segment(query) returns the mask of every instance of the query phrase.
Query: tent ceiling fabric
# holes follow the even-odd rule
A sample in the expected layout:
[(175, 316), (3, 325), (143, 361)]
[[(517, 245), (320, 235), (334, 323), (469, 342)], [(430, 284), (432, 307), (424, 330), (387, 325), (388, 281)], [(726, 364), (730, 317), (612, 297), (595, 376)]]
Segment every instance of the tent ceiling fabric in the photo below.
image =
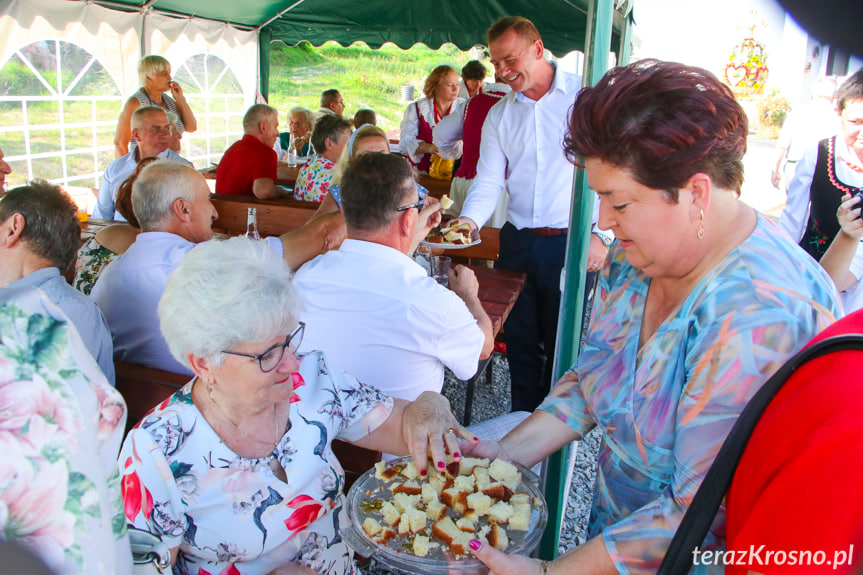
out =
[[(292, 45), (305, 40), (317, 46), (332, 39), (346, 46), (359, 40), (376, 49), (386, 42), (392, 42), (405, 49), (420, 42), (434, 48), (449, 41), (463, 50), (485, 42), (485, 29), (497, 18), (508, 15), (521, 15), (529, 18), (537, 25), (547, 49), (560, 56), (573, 50), (583, 50), (588, 0), (489, 0), (475, 1), (453, 0), (247, 0), (152, 0), (145, 5), (156, 10), (224, 21), (243, 26), (258, 27), (264, 24), (270, 40), (280, 40)], [(141, 0), (113, 0), (110, 4), (140, 8), (145, 2)], [(268, 24), (265, 24), (289, 8), (289, 10)]]

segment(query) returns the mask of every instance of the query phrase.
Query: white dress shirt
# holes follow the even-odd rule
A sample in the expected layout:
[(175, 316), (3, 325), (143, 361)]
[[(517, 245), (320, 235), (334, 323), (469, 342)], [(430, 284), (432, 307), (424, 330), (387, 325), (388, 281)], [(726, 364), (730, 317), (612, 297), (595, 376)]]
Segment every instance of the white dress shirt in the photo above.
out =
[[(170, 275), (189, 251), (197, 245), (175, 234), (164, 232), (142, 232), (128, 250), (113, 261), (103, 270), (92, 290), (91, 296), (101, 310), (110, 328), (113, 338), (115, 360), (138, 364), (171, 372), (192, 375), (190, 370), (173, 357), (160, 331), (157, 307)], [(276, 253), (283, 254), (283, 243), (276, 236), (263, 239)]]
[[(119, 221), (126, 221), (124, 217), (114, 208), (118, 189), (134, 171), (138, 163), (137, 148), (120, 158), (113, 161), (108, 167), (103, 174), (102, 184), (97, 199), (97, 204), (91, 217)], [(168, 159), (180, 162), (192, 167), (193, 165), (171, 149), (167, 149), (156, 156), (161, 159)]]
[[(418, 118), (423, 117), (432, 129), (436, 126), (433, 99), (421, 98), (420, 100), (410, 103), (405, 110), (400, 127), (399, 153), (409, 157), (414, 164), (418, 164), (422, 159), (423, 154), (416, 154), (417, 148), (422, 141), (418, 139), (420, 122)], [(452, 104), (447, 115), (459, 109), (463, 109), (465, 102), (464, 98), (456, 98)], [(417, 116), (417, 106), (420, 110)]]
[(319, 256), (301, 267), (295, 275), (294, 284), (304, 299), (306, 310), (300, 318), (307, 324), (300, 352), (322, 350), (332, 364), (392, 396), (412, 401), (426, 390), (439, 392), (443, 386), (444, 366), (449, 367), (461, 380), (474, 376), (484, 341), (484, 335), (464, 302), (453, 292), (439, 285), (417, 264), (406, 255), (392, 248), (375, 243), (348, 239), (338, 249)]
[[(550, 90), (536, 102), (520, 92), (508, 94), (490, 110), (483, 127), (477, 172), (461, 214), (481, 226), (485, 224), (496, 208), (499, 195), (505, 184), (510, 196), (508, 220), (518, 229), (529, 228), (565, 228), (569, 226), (574, 167), (564, 156), (563, 141), (567, 127), (568, 113), (582, 84), (582, 77), (557, 69)], [(594, 201), (594, 225), (598, 218), (599, 198)]]
[[(818, 144), (806, 151), (798, 163), (793, 177), (789, 183), (786, 204), (779, 221), (779, 227), (789, 235), (795, 242), (799, 243), (805, 231), (809, 217), (810, 189), (815, 172), (818, 154)], [(850, 187), (863, 187), (863, 173), (854, 170), (848, 165), (849, 163), (862, 167), (861, 162), (840, 136), (836, 138), (835, 165), (836, 176), (844, 184)], [(863, 242), (858, 247), (848, 270), (859, 280), (839, 294), (846, 314), (863, 307), (863, 282), (859, 281), (863, 275)]]

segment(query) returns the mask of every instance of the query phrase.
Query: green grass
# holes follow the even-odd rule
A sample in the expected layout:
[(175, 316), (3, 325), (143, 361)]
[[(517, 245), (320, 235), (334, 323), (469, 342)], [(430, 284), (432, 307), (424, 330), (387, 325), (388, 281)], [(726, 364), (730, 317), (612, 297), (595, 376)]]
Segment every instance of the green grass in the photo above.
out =
[[(292, 107), (298, 105), (314, 110), (318, 110), (321, 91), (331, 88), (338, 88), (346, 102), (345, 117), (350, 119), (360, 108), (370, 108), (377, 113), (379, 126), (388, 131), (398, 129), (406, 104), (399, 102), (401, 85), (415, 86), (415, 98), (421, 97), (422, 80), (432, 69), (441, 64), (449, 64), (459, 71), (471, 58), (469, 54), (448, 43), (436, 51), (419, 44), (405, 51), (389, 43), (374, 51), (361, 42), (344, 48), (333, 41), (316, 48), (305, 42), (293, 48), (277, 42), (270, 45), (270, 103), (284, 113)], [(286, 117), (282, 116), (279, 121), (286, 122)]]

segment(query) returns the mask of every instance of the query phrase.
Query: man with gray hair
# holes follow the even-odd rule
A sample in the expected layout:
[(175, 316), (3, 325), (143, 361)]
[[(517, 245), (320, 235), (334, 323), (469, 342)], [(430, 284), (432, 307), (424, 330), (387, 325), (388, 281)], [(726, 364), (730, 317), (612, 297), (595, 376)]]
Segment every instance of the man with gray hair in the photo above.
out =
[(479, 359), (490, 356), (493, 346), (492, 324), (478, 299), (478, 282), (469, 267), (457, 266), (449, 273), (449, 290), (435, 282), (410, 256), (421, 238), (440, 221), (439, 203), (434, 200), (419, 201), (411, 166), (401, 156), (368, 152), (355, 158), (345, 171), (341, 183), (341, 200), (348, 236), (341, 248), (315, 258), (297, 271), (294, 284), (306, 301), (306, 310), (300, 319), (306, 323), (306, 334), (300, 351), (321, 350), (340, 368), (398, 398), (413, 400), (425, 391), (439, 392), (443, 386), (444, 366), (450, 368), (459, 378), (467, 379), (476, 372)]
[[(103, 270), (90, 295), (103, 312), (113, 335), (115, 359), (173, 372), (190, 374), (189, 370), (172, 356), (160, 332), (157, 311), (157, 305), (170, 275), (186, 254), (197, 245), (212, 238), (211, 224), (217, 219), (217, 213), (210, 200), (209, 188), (203, 177), (191, 167), (174, 162), (159, 160), (146, 167), (132, 186), (132, 206), (142, 230), (130, 248)], [(294, 269), (330, 246), (337, 247), (343, 238), (337, 218), (319, 216), (298, 229), (277, 237), (268, 237), (263, 240)]]
[(131, 121), (133, 138), (138, 144), (128, 153), (112, 162), (104, 173), (93, 216), (97, 218), (122, 221), (127, 221), (115, 208), (116, 195), (120, 186), (134, 171), (139, 161), (147, 157), (156, 157), (192, 165), (169, 147), (172, 142), (172, 125), (165, 111), (157, 106), (141, 106), (132, 115)]
[(316, 114), (318, 119), (325, 115), (333, 115), (342, 116), (345, 108), (345, 103), (343, 98), (337, 89), (329, 89), (322, 92), (320, 102), (320, 107)]
[(111, 333), (100, 311), (90, 298), (72, 287), (61, 274), (73, 267), (80, 241), (80, 229), (77, 217), (77, 207), (70, 197), (56, 186), (42, 181), (10, 190), (0, 202), (0, 288), (29, 286), (41, 289), (51, 301), (63, 311), (78, 331), (84, 344), (112, 385), (115, 379), (113, 360)]
[(290, 193), (276, 184), (277, 176), (277, 154), (273, 149), (279, 135), (278, 113), (276, 109), (265, 104), (255, 104), (248, 109), (243, 120), (244, 135), (242, 139), (234, 143), (224, 154), (217, 168), (216, 193), (223, 194), (254, 196), (261, 199), (289, 197)]

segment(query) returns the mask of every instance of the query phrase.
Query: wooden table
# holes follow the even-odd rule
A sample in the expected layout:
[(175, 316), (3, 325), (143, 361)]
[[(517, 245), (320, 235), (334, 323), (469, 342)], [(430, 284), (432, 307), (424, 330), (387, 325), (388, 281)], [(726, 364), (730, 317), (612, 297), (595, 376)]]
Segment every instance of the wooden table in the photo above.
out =
[[(426, 174), (421, 174), (418, 178), (418, 183), (428, 189), (431, 196), (438, 199), (443, 195), (449, 193), (451, 180), (440, 180), (434, 179)], [(279, 162), (277, 166), (277, 177), (276, 184), (293, 188), (295, 185), (301, 165), (290, 167), (283, 162)], [(211, 166), (198, 171), (207, 179), (216, 179), (216, 174), (217, 166)]]
[[(522, 273), (479, 266), (468, 266), (476, 275), (479, 285), (479, 297), (481, 305), (491, 319), (493, 334), (494, 338), (500, 333), (506, 320), (523, 288), (526, 280), (526, 275)], [(466, 396), (463, 423), (466, 426), (470, 424), (473, 399), (476, 381), (485, 373), (488, 382), (491, 382), (492, 355), (486, 359), (480, 361), (475, 375), (466, 381)]]

